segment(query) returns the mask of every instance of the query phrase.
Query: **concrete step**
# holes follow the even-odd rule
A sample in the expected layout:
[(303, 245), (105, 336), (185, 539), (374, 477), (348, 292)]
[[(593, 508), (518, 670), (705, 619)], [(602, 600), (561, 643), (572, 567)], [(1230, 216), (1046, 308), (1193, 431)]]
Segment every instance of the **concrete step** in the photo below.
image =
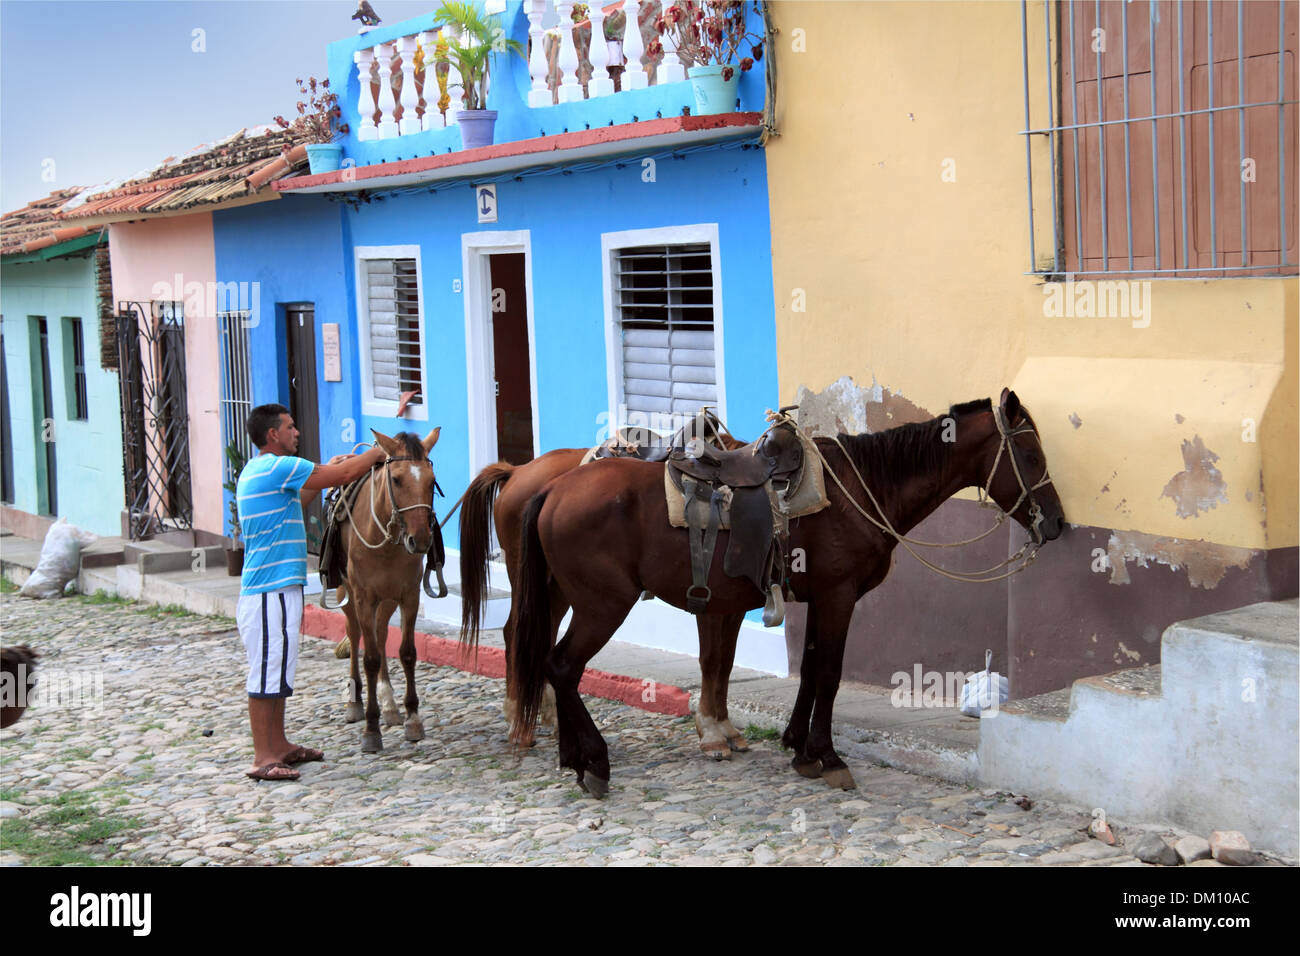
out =
[(1207, 835), (1213, 829), (1240, 829), (1255, 846), (1294, 858), (1300, 855), (1300, 802), (1297, 798), (1300, 685), (1300, 605), (1294, 600), (1259, 604), (1175, 624), (1163, 634), (1161, 664), (1076, 681), (1070, 689), (1006, 704), (995, 720), (982, 720), (979, 754), (980, 776), (985, 785), (1036, 793), (1104, 809), (1108, 815), (1163, 820)]

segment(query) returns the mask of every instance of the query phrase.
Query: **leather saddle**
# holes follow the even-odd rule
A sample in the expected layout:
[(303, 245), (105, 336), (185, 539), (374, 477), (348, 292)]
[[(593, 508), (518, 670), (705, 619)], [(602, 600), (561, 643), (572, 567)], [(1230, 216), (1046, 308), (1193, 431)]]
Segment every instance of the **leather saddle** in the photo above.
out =
[(615, 435), (596, 447), (591, 456), (593, 460), (604, 458), (634, 458), (650, 462), (666, 462), (675, 450), (684, 449), (691, 440), (699, 441), (702, 446), (709, 447), (704, 443), (714, 443), (719, 449), (726, 438), (734, 441), (728, 429), (710, 408), (705, 407), (700, 409), (694, 420), (686, 424), (671, 436), (666, 438), (647, 428), (632, 426), (619, 429)]
[(692, 567), (692, 584), (687, 592), (687, 609), (694, 614), (704, 613), (711, 595), (708, 583), (719, 528), (723, 523), (723, 508), (728, 509), (729, 538), (723, 569), (729, 576), (748, 578), (765, 598), (764, 625), (778, 626), (784, 619), (785, 548), (788, 541), (788, 521), (783, 501), (801, 480), (804, 464), (803, 444), (793, 424), (783, 420), (754, 442), (730, 452), (711, 447), (695, 439), (672, 451), (666, 462), (671, 480), (683, 493)]
[(323, 509), (324, 523), (319, 560), (319, 573), (322, 584), (322, 601), (325, 590), (336, 589), (345, 581), (347, 566), (347, 555), (342, 546), (341, 533), (343, 524), (347, 522), (349, 513), (362, 485), (370, 475), (366, 475), (348, 485), (334, 488), (327, 493)]

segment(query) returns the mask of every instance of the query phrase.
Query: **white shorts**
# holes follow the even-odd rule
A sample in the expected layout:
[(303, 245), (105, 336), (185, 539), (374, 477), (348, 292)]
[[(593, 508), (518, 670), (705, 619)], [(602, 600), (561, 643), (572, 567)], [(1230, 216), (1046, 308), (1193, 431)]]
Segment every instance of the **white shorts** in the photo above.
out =
[(298, 654), (303, 607), (303, 591), (300, 585), (263, 593), (240, 596), (237, 609), (237, 625), (247, 653), (248, 673), (246, 688), (250, 698), (282, 698), (292, 695)]

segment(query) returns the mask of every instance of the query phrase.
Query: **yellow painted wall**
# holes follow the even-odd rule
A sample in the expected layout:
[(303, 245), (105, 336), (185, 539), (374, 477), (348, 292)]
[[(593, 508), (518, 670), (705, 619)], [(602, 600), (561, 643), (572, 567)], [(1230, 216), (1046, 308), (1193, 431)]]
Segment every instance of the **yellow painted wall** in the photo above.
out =
[[(802, 385), (818, 391), (845, 374), (866, 385), (877, 382), (937, 415), (953, 402), (993, 395), (1010, 383), (1035, 414), (1069, 521), (1088, 525), (1255, 548), (1297, 544), (1296, 279), (1158, 280), (1149, 285), (1149, 324), (1137, 329), (1129, 318), (1081, 319), (1048, 315), (1041, 279), (1023, 274), (1030, 268), (1020, 4), (1016, 2), (775, 2), (771, 7), (778, 35), (778, 136), (767, 143), (781, 400), (791, 402)], [(1186, 518), (1163, 491), (1184, 467), (1181, 443), (1197, 439), (1215, 455), (1227, 498)], [(1051, 246), (1047, 139), (1034, 137), (1036, 249), (1040, 261)], [(1042, 74), (1044, 5), (1029, 3), (1031, 91)], [(1046, 124), (1042, 95), (1031, 98), (1032, 123)], [(1243, 441), (1245, 419), (1256, 422), (1256, 442)]]

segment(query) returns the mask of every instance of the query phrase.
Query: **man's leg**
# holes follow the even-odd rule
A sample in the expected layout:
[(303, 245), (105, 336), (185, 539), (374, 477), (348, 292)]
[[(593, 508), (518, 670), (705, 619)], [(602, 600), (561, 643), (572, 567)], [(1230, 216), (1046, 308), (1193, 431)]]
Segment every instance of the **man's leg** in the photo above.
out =
[[(284, 756), (291, 749), (285, 740), (283, 727), (284, 699), (279, 693), (278, 677), (283, 640), (275, 640), (277, 606), (264, 594), (241, 596), (237, 614), (240, 634), (246, 650), (249, 670), (246, 688), (249, 695), (249, 718), (254, 747), (253, 771), (282, 761)], [(272, 771), (272, 779), (297, 779), (298, 773), (283, 767)]]
[(281, 761), (289, 749), (284, 737), (283, 720), (284, 698), (255, 698), (249, 697), (249, 714), (254, 746), (253, 768)]
[[(295, 681), (303, 608), (303, 597), (301, 588), (284, 589), (285, 628), (283, 633), (288, 636), (285, 642), (286, 664), (284, 671), (284, 689), (290, 694)], [(289, 741), (284, 729), (285, 697), (279, 700), (279, 733), (280, 755), (277, 759), (283, 760), (295, 754), (299, 756), (295, 763), (323, 759), (322, 753), (309, 747), (302, 747)]]

